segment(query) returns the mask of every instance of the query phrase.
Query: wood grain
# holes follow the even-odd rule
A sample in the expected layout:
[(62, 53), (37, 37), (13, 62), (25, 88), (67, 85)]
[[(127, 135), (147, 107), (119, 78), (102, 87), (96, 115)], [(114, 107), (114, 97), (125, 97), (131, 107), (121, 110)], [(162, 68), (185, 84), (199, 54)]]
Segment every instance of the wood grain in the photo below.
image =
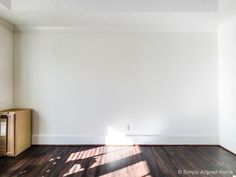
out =
[[(66, 176), (70, 177), (74, 176), (83, 177), (92, 177), (96, 176), (107, 177), (113, 176), (126, 177), (165, 177), (194, 176), (192, 175), (179, 175), (178, 170), (211, 170), (233, 171), (236, 175), (236, 156), (230, 153), (218, 146), (137, 146), (104, 146), (33, 146), (18, 156), (16, 157), (0, 157), (0, 177), (7, 177), (21, 176), (34, 177), (55, 177)], [(233, 176), (229, 174), (223, 175), (207, 175), (216, 177), (220, 176), (224, 177)], [(201, 177), (205, 175), (197, 175)]]

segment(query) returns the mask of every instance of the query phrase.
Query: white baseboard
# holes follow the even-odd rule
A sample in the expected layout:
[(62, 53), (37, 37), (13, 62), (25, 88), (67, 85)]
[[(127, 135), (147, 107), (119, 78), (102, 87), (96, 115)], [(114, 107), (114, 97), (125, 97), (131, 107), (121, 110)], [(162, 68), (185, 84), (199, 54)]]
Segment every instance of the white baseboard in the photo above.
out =
[(226, 149), (234, 153), (235, 155), (236, 153), (236, 143), (229, 140), (225, 138), (221, 137), (220, 138), (220, 145)]
[(124, 138), (111, 137), (103, 135), (99, 136), (93, 135), (33, 135), (32, 138), (32, 143), (36, 145), (43, 144), (54, 145), (61, 144), (59, 145), (78, 144), (104, 144), (117, 145), (138, 144), (143, 144), (170, 145), (217, 145), (219, 144), (217, 136), (170, 136), (148, 135), (141, 135), (135, 136), (137, 135), (131, 135), (123, 137)]

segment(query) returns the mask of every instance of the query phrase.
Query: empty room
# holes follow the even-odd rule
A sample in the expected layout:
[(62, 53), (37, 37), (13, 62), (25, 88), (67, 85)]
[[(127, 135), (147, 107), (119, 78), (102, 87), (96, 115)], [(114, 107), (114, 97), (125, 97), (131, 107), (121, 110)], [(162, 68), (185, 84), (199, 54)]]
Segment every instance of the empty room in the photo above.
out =
[(236, 177), (236, 0), (231, 0), (0, 0), (0, 177), (127, 177)]

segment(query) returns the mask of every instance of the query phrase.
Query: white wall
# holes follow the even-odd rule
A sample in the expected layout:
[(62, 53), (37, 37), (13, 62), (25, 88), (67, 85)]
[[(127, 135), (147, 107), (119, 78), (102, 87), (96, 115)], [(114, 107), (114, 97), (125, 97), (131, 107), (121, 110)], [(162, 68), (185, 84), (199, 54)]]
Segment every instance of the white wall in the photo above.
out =
[[(121, 133), (128, 134), (128, 138), (136, 143), (157, 144), (218, 144), (218, 81), (217, 77), (218, 72), (217, 53), (217, 33), (211, 32), (195, 32), (183, 33), (179, 32), (159, 33), (98, 33), (54, 32), (33, 32), (29, 33), (15, 33), (15, 61), (14, 67), (15, 86), (14, 101), (16, 107), (30, 107), (34, 109), (33, 138), (34, 143), (62, 144), (69, 143), (104, 143), (106, 139), (105, 135), (109, 133), (117, 134)], [(126, 124), (130, 124), (130, 131), (126, 131)]]
[(235, 129), (236, 123), (236, 47), (236, 16), (220, 25), (219, 30), (219, 67), (220, 73), (219, 71), (220, 81), (220, 144), (235, 153), (236, 153), (236, 127)]
[(0, 6), (1, 4), (8, 8), (12, 7), (11, 6), (11, 0), (0, 0)]
[(10, 108), (13, 106), (13, 62), (12, 64), (13, 58), (13, 33), (2, 25), (0, 20), (0, 110)]

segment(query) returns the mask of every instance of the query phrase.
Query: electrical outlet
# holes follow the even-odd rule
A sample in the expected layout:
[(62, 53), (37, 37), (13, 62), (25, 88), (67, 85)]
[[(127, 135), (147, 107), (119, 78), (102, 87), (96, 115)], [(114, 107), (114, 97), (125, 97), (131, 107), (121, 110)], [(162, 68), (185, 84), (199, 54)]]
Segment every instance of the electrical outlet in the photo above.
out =
[(130, 124), (126, 124), (126, 131), (129, 132), (130, 130)]

